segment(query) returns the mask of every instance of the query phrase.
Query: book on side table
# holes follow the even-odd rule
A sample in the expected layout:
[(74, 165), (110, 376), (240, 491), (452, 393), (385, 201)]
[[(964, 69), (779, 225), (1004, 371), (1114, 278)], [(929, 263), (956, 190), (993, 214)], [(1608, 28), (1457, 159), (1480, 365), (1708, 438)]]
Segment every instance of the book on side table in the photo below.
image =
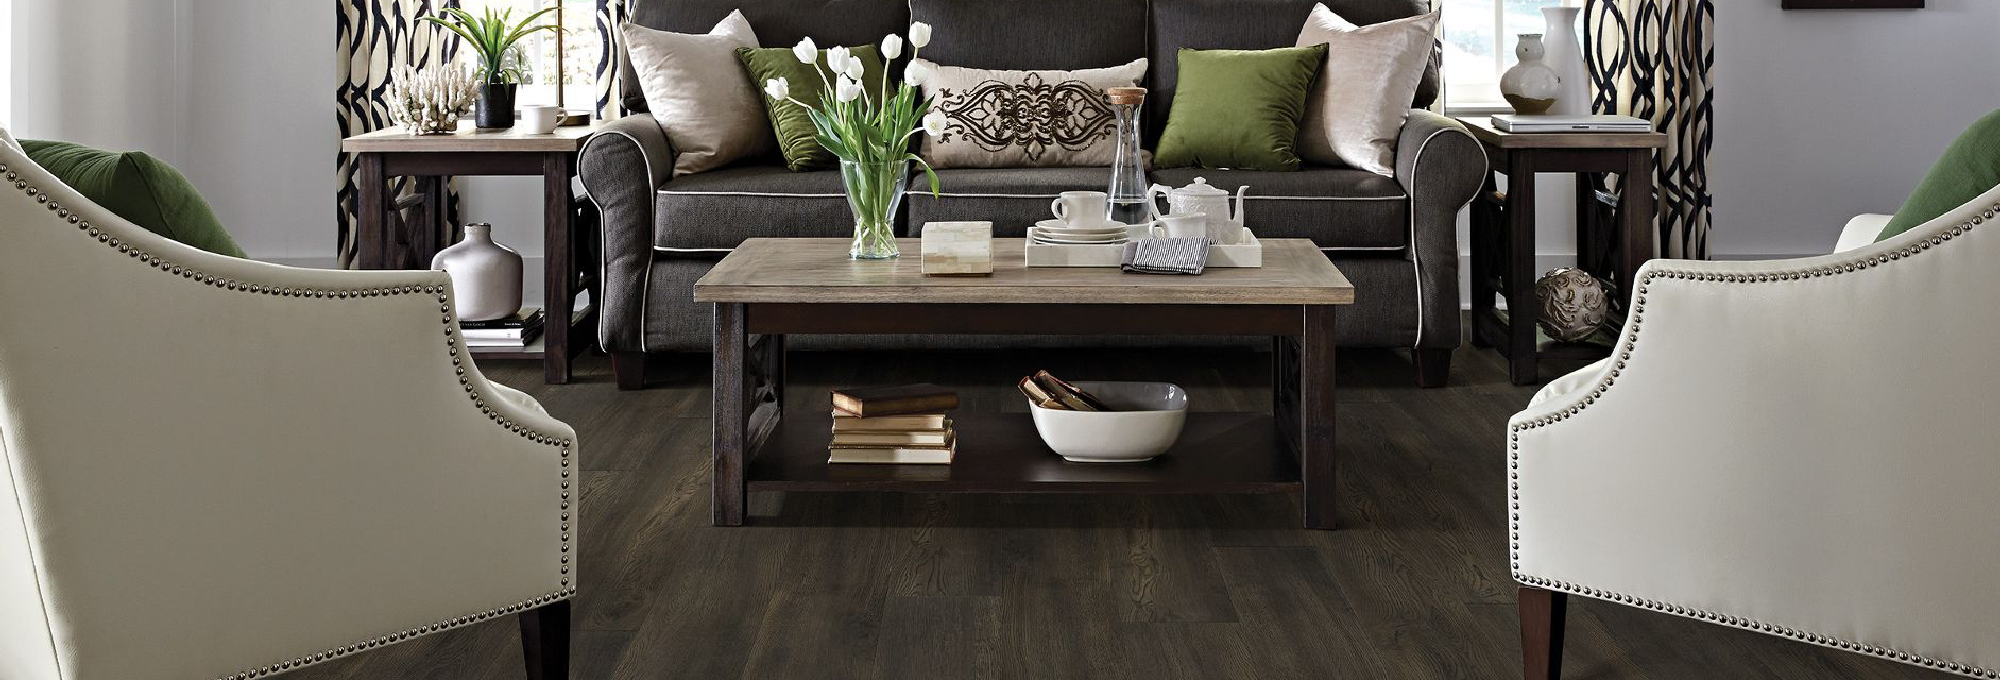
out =
[(832, 421), (828, 463), (923, 464), (949, 464), (955, 456), (956, 437), (947, 411), (958, 406), (955, 392), (929, 384), (841, 389), (832, 392)]
[(481, 321), (459, 321), (460, 331), (468, 347), (525, 347), (533, 342), (543, 332), (544, 312), (535, 308), (524, 308), (511, 315), (497, 319)]

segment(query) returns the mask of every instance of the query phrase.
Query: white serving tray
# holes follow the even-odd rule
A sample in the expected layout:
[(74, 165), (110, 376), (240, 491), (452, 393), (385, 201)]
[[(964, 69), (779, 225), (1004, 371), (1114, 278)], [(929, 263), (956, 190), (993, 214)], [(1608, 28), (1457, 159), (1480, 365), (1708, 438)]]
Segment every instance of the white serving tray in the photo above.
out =
[[(1029, 267), (1119, 267), (1122, 262), (1125, 243), (1076, 245), (1042, 244), (1028, 238), (1025, 248), (1025, 265)], [(1211, 268), (1250, 268), (1261, 267), (1263, 244), (1245, 227), (1242, 232), (1243, 243), (1211, 245), (1205, 266)], [(1150, 238), (1149, 226), (1142, 225), (1129, 228), (1133, 241)]]

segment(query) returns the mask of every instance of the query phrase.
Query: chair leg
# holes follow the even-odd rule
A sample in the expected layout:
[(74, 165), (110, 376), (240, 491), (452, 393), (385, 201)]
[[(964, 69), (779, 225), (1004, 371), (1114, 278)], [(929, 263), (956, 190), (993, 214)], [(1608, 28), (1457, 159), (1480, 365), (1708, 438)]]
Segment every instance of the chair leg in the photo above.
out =
[(528, 680), (568, 680), (571, 601), (563, 600), (518, 614)]
[(1518, 596), (1525, 680), (1556, 680), (1560, 678), (1567, 594), (1524, 586), (1519, 589)]
[(1449, 348), (1414, 348), (1411, 355), (1417, 372), (1417, 384), (1423, 388), (1443, 387), (1447, 384), (1453, 350)]
[(626, 391), (644, 389), (648, 356), (645, 352), (616, 351), (610, 353), (614, 375), (618, 389)]

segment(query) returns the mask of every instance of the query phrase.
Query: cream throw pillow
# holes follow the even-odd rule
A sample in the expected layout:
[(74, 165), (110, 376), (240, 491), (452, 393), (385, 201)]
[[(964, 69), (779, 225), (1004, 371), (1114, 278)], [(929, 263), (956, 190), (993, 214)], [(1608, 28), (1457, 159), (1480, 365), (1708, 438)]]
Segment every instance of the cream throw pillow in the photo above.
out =
[(742, 158), (772, 153), (777, 146), (758, 91), (748, 80), (734, 50), (760, 46), (751, 26), (738, 10), (727, 16), (706, 35), (681, 34), (650, 29), (627, 22), (621, 25), (621, 32), (649, 111), (662, 126), (676, 153), (672, 175), (677, 176), (719, 168)]
[(1295, 45), (1328, 44), (1326, 60), (1309, 96), (1298, 139), (1298, 153), (1308, 161), (1352, 167), (1393, 177), (1397, 140), (1432, 50), (1439, 12), (1359, 27), (1345, 20), (1322, 3), (1315, 5)]
[(937, 96), (932, 110), (944, 113), (946, 123), (943, 134), (923, 137), (922, 156), (935, 168), (1091, 167), (1111, 165), (1115, 152), (1116, 117), (1105, 96), (1105, 88), (1138, 85), (1149, 63), (1142, 58), (1121, 66), (1070, 71), (1048, 70), (990, 70), (943, 66), (919, 58), (913, 62), (931, 73), (921, 86), (924, 96)]

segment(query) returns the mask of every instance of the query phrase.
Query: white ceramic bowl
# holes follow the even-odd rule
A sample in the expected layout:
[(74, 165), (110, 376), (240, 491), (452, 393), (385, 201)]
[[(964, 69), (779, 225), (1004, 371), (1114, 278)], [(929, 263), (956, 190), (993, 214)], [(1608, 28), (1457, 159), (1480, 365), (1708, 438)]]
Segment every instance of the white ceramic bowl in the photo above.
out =
[(1046, 444), (1065, 459), (1074, 462), (1143, 462), (1164, 453), (1177, 439), (1184, 425), (1188, 401), (1187, 394), (1175, 384), (1160, 382), (1098, 382), (1076, 381), (1075, 386), (1097, 397), (1108, 406), (1119, 410), (1104, 412), (1085, 412), (1042, 408), (1030, 402), (1029, 406), (1038, 433)]

